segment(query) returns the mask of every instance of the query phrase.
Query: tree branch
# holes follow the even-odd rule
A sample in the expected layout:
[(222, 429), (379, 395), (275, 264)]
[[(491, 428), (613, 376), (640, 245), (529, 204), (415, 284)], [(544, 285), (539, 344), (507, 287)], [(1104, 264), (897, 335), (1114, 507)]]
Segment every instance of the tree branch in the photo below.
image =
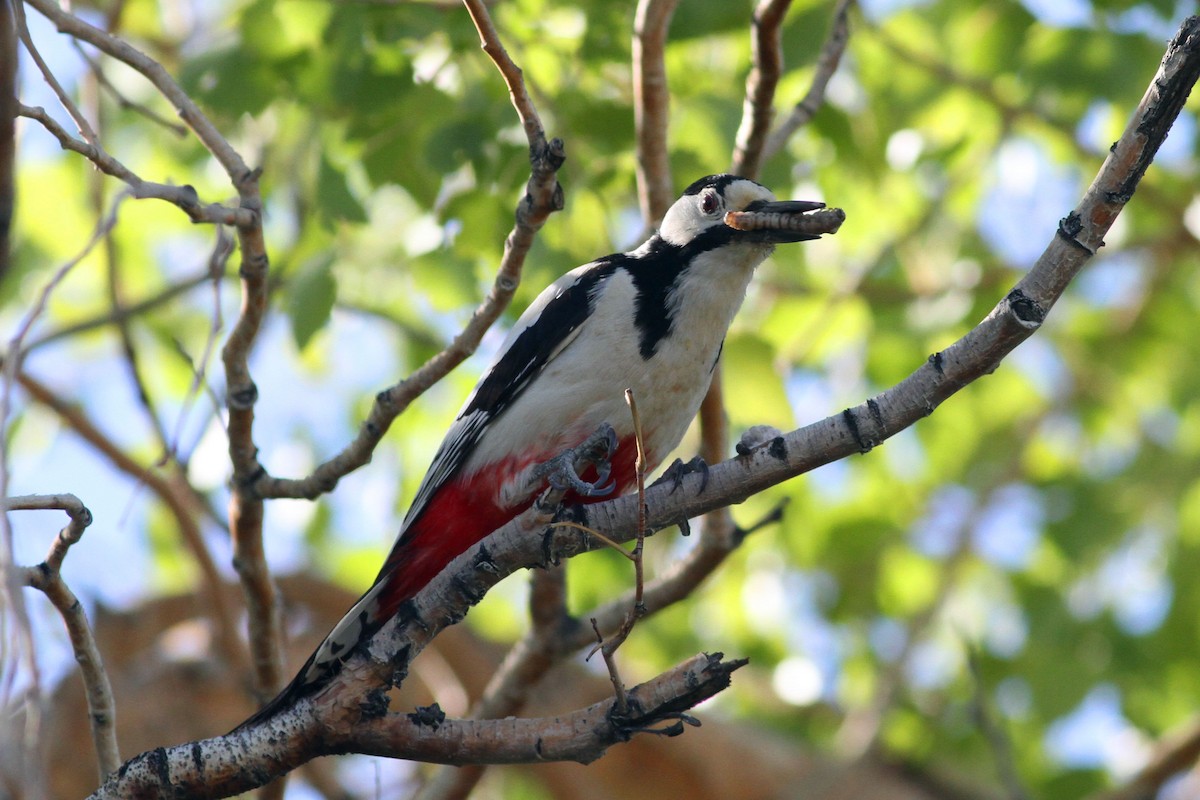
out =
[(34, 401), (41, 403), (58, 415), (64, 423), (118, 470), (149, 489), (164, 505), (174, 520), (184, 545), (188, 548), (200, 572), (206, 608), (214, 623), (216, 637), (223, 655), (231, 664), (238, 666), (245, 663), (245, 652), (236, 631), (233, 611), (221, 589), (223, 582), (205, 542), (197, 519), (199, 512), (194, 494), (178, 471), (166, 477), (158, 471), (143, 466), (121, 449), (78, 407), (71, 404), (29, 373), (22, 371), (16, 376), (19, 383)]
[(165, 304), (205, 283), (222, 278), (221, 274), (213, 275), (210, 269), (214, 266), (223, 266), (222, 262), (215, 262), (211, 260), (208, 268), (176, 283), (170, 284), (157, 293), (137, 302), (127, 304), (100, 315), (62, 326), (32, 339), (25, 346), (22, 359), (35, 350), (64, 339), (138, 316)]
[(132, 196), (137, 199), (160, 199), (177, 206), (194, 222), (235, 225), (252, 224), (254, 215), (246, 209), (229, 207), (218, 203), (202, 203), (194, 188), (189, 185), (178, 186), (147, 181), (134, 173), (118, 160), (110, 155), (97, 143), (93, 144), (73, 137), (42, 108), (19, 105), (19, 115), (36, 121), (59, 142), (61, 149), (80, 154), (93, 163), (102, 172), (126, 183), (130, 188)]
[(731, 173), (757, 180), (760, 169), (763, 149), (773, 116), (774, 96), (783, 65), (780, 43), (780, 28), (792, 0), (759, 0), (752, 17), (752, 66), (747, 80), (742, 119), (736, 137)]
[(70, 521), (57, 535), (46, 558), (39, 566), (22, 569), (24, 584), (43, 592), (63, 617), (84, 685), (100, 780), (117, 769), (121, 762), (116, 736), (115, 721), (116, 709), (111, 687), (98, 647), (80, 603), (61, 577), (61, 566), (69, 548), (81, 539), (84, 530), (93, 522), (91, 513), (76, 496), (69, 494), (54, 495), (33, 495), (8, 498), (2, 501), (5, 511), (54, 509), (66, 512)]
[[(1078, 207), (1065, 217), (1039, 261), (973, 330), (942, 351), (934, 354), (904, 381), (860, 405), (780, 437), (768, 445), (710, 468), (705, 491), (700, 492), (701, 475), (686, 475), (678, 488), (663, 484), (646, 490), (647, 527), (657, 530), (734, 502), (833, 460), (869, 450), (925, 416), (970, 382), (995, 370), (1008, 353), (1037, 330), (1065, 288), (1100, 245), (1105, 234), (1132, 195), (1200, 73), (1200, 18), (1192, 17), (1181, 28), (1128, 128), (1118, 141)], [(204, 791), (216, 795), (249, 789), (328, 749), (332, 730), (340, 750), (349, 747), (355, 730), (398, 725), (386, 712), (386, 689), (403, 680), (411, 660), (447, 625), (454, 624), (503, 577), (523, 567), (546, 565), (606, 545), (575, 527), (552, 526), (540, 536), (551, 511), (541, 502), (453, 561), (371, 640), (368, 646), (355, 652), (328, 687), (265, 722), (225, 738), (153, 751), (134, 759), (95, 796), (186, 792), (203, 778)], [(641, 512), (638, 497), (628, 496), (572, 510), (572, 519), (619, 542), (635, 537)], [(679, 713), (691, 697), (657, 698), (650, 706), (668, 713)], [(582, 751), (563, 746), (555, 757), (573, 757)], [(516, 759), (520, 753), (494, 753), (495, 758)], [(467, 750), (464, 761), (485, 757)]]
[(335, 727), (323, 727), (312, 719), (285, 728), (281, 725), (147, 752), (129, 761), (119, 773), (110, 777), (91, 798), (116, 798), (158, 796), (168, 790), (178, 796), (223, 797), (254, 788), (267, 779), (266, 770), (245, 767), (245, 753), (260, 750), (266, 737), (288, 737), (299, 742), (270, 763), (270, 769), (286, 770), (318, 755), (353, 751), (373, 755), (441, 763), (524, 763), (554, 761), (592, 762), (614, 744), (625, 742), (637, 733), (648, 732), (672, 736), (683, 732), (683, 723), (696, 723), (681, 712), (717, 694), (729, 685), (731, 673), (745, 664), (745, 660), (723, 661), (722, 654), (700, 655), (631, 690), (632, 712), (624, 718), (614, 717), (610, 700), (567, 714), (543, 719), (445, 720), (433, 708), (407, 715), (389, 714)]
[(67, 11), (51, 0), (26, 0), (27, 3), (52, 22), (58, 31), (94, 46), (101, 51), (126, 64), (147, 78), (176, 109), (183, 121), (222, 165), (235, 185), (244, 181), (250, 171), (240, 156), (189, 96), (181, 88), (162, 65), (120, 38), (89, 24)]
[(836, 70), (849, 39), (849, 11), (856, 0), (838, 0), (830, 32), (822, 48), (816, 64), (816, 71), (809, 90), (784, 121), (768, 136), (761, 155), (763, 161), (768, 160), (782, 149), (793, 134), (809, 122), (824, 102), (824, 96), (829, 82)]
[(675, 192), (671, 176), (667, 146), (667, 135), (670, 98), (664, 59), (667, 31), (678, 0), (639, 0), (635, 16), (632, 52), (635, 126), (637, 145), (637, 184), (642, 218), (647, 230), (655, 228), (674, 200)]
[(404, 412), (413, 401), (474, 353), (483, 337), (507, 307), (518, 286), (525, 259), (535, 237), (551, 213), (564, 207), (564, 195), (556, 174), (566, 159), (562, 139), (547, 140), (539, 118), (524, 85), (520, 70), (507, 55), (484, 4), (478, 0), (464, 0), (481, 38), (481, 47), (492, 58), (505, 81), (528, 140), (531, 174), (516, 210), (514, 226), (506, 238), (504, 250), (491, 291), (473, 313), (465, 328), (442, 350), (405, 379), (379, 393), (370, 412), (354, 441), (332, 458), (319, 465), (309, 476), (301, 479), (276, 478), (261, 472), (252, 487), (261, 498), (302, 497), (311, 499), (332, 490), (341, 478), (365, 464), (397, 416)]
[(1194, 720), (1159, 742), (1149, 762), (1123, 786), (1093, 795), (1091, 800), (1146, 800), (1160, 796), (1159, 791), (1169, 780), (1186, 771), (1194, 768), (1200, 757), (1200, 721)]
[(629, 714), (617, 717), (610, 698), (580, 710), (551, 718), (512, 718), (484, 720), (447, 720), (431, 726), (414, 719), (417, 715), (392, 714), (345, 728), (347, 735), (340, 745), (367, 754), (447, 764), (493, 764), (574, 761), (587, 764), (599, 758), (612, 745), (630, 740), (635, 733), (652, 732), (673, 736), (683, 732), (680, 714), (728, 687), (732, 672), (744, 665), (746, 660), (724, 661), (722, 653), (696, 656), (665, 673), (628, 691)]

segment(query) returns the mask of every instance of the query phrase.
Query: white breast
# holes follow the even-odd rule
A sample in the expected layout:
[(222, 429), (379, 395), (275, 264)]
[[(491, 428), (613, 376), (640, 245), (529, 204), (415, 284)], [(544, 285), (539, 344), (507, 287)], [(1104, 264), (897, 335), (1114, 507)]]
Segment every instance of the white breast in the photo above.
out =
[[(724, 248), (699, 255), (667, 297), (673, 326), (648, 360), (642, 357), (634, 321), (636, 290), (630, 273), (619, 267), (598, 287), (593, 313), (568, 345), (551, 360), (510, 408), (493, 420), (464, 467), (467, 474), (517, 453), (537, 453), (541, 461), (578, 443), (606, 422), (622, 437), (633, 435), (632, 420), (623, 396), (626, 388), (633, 389), (639, 406), (648, 458), (655, 466), (680, 442), (708, 387), (711, 371), (728, 328), (741, 303), (754, 268), (770, 251), (770, 247), (748, 245)], [(522, 481), (514, 481), (504, 492), (506, 502), (522, 502), (528, 493)]]

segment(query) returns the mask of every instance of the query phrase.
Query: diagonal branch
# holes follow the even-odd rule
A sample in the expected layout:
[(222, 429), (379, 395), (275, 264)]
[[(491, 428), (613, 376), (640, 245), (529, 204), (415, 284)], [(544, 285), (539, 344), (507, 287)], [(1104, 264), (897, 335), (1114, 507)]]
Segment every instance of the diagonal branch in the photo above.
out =
[(828, 84), (837, 69), (849, 39), (849, 12), (856, 0), (838, 0), (834, 13), (831, 29), (818, 57), (814, 76), (809, 90), (778, 128), (771, 133), (763, 147), (761, 158), (764, 162), (780, 152), (794, 133), (809, 122), (822, 105)]
[(524, 262), (536, 235), (551, 213), (564, 207), (563, 191), (557, 180), (557, 171), (565, 161), (564, 143), (558, 138), (547, 141), (539, 118), (522, 80), (520, 69), (508, 57), (484, 4), (478, 0), (465, 0), (481, 39), (481, 46), (493, 60), (504, 79), (528, 139), (531, 174), (515, 214), (515, 225), (507, 236), (501, 260), (491, 291), (475, 310), (466, 326), (446, 347), (403, 380), (379, 393), (367, 418), (354, 441), (303, 479), (276, 478), (261, 472), (251, 487), (261, 498), (294, 497), (314, 498), (333, 489), (340, 478), (366, 464), (394, 420), (416, 399), (474, 352), (483, 337), (508, 306), (519, 284)]
[[(660, 529), (747, 497), (826, 463), (868, 450), (928, 415), (967, 384), (995, 370), (1011, 350), (1036, 332), (1065, 288), (1093, 254), (1140, 181), (1200, 74), (1200, 16), (1185, 21), (1133, 118), (1078, 206), (1061, 221), (1057, 232), (1040, 259), (976, 327), (948, 347), (932, 356), (901, 383), (856, 406), (778, 438), (768, 445), (710, 468), (704, 492), (700, 475), (685, 476), (678, 487), (664, 484), (646, 490), (644, 516), (649, 529)], [(329, 686), (259, 725), (241, 729), (237, 735), (147, 753), (132, 760), (94, 796), (107, 797), (186, 791), (202, 780), (212, 796), (247, 790), (331, 748), (330, 731), (342, 731), (333, 750), (350, 748), (355, 728), (392, 725), (386, 711), (386, 690), (404, 679), (411, 661), (444, 627), (455, 623), (503, 577), (525, 567), (544, 565), (607, 545), (574, 527), (553, 526), (539, 537), (550, 517), (547, 509), (537, 505), (455, 559), (363, 648), (353, 654)], [(627, 496), (573, 510), (575, 520), (619, 542), (635, 537), (643, 511), (638, 497)], [(688, 697), (653, 704), (671, 714), (683, 711)], [(536, 747), (524, 757), (538, 760), (541, 754)], [(456, 744), (464, 749), (471, 743), (460, 736)]]
[(102, 172), (124, 182), (130, 187), (131, 195), (138, 199), (160, 199), (179, 207), (193, 222), (244, 225), (253, 222), (253, 216), (247, 209), (230, 207), (217, 203), (202, 203), (194, 188), (189, 185), (176, 186), (144, 180), (107, 152), (98, 143), (92, 143), (73, 137), (42, 108), (20, 105), (19, 115), (36, 121), (59, 142), (61, 149), (77, 153), (88, 159)]

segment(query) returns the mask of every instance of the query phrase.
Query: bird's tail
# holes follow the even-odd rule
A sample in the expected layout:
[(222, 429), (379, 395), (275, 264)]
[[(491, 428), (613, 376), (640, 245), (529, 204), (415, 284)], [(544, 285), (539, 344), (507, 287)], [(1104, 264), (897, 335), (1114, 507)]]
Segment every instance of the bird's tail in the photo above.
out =
[(395, 573), (380, 573), (373, 585), (347, 612), (310, 656), (290, 683), (275, 697), (235, 729), (239, 730), (264, 721), (304, 697), (312, 694), (327, 684), (339, 672), (342, 665), (359, 643), (368, 639), (393, 615), (405, 598), (397, 595), (393, 580)]

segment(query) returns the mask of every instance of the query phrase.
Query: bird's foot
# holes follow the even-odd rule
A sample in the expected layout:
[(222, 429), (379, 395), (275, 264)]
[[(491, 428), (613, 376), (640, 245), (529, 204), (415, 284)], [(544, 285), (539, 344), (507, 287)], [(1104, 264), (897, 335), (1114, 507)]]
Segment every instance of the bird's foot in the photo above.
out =
[(764, 424), (752, 426), (744, 431), (735, 447), (738, 456), (746, 456), (758, 449), (773, 442), (783, 436), (783, 432), (779, 428), (769, 425)]
[(671, 465), (667, 467), (659, 478), (650, 485), (655, 486), (669, 481), (672, 485), (671, 493), (675, 492), (681, 485), (684, 477), (689, 474), (700, 473), (702, 477), (697, 494), (701, 494), (707, 486), (709, 475), (709, 468), (707, 464), (699, 455), (686, 462), (677, 458)]
[[(565, 451), (534, 468), (532, 475), (535, 480), (546, 479), (553, 488), (560, 490), (572, 490), (581, 496), (592, 497), (607, 495), (615, 489), (615, 481), (610, 480), (611, 468), (611, 457), (617, 448), (618, 438), (612, 426), (605, 423), (580, 444)], [(589, 464), (595, 466), (598, 474), (594, 482), (584, 481), (578, 473)]]

